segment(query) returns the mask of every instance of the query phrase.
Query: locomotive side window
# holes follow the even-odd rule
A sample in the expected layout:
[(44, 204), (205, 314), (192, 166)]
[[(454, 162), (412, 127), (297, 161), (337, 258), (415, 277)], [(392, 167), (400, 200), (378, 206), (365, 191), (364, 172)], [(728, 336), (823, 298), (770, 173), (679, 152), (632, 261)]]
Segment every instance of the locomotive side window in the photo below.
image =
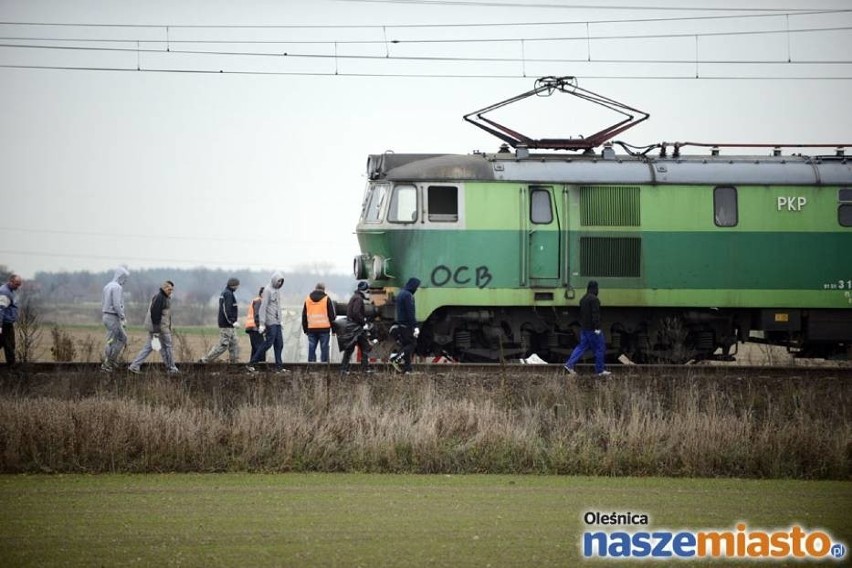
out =
[(846, 227), (852, 227), (852, 188), (844, 188), (839, 190), (838, 195), (839, 204), (838, 211), (838, 221), (841, 226)]
[(375, 223), (381, 221), (382, 214), (382, 210), (386, 197), (389, 188), (387, 184), (377, 184), (370, 189), (365, 201), (365, 207), (363, 213), (364, 221), (368, 223)]
[(454, 186), (428, 186), (428, 193), (427, 201), (428, 209), (428, 219), (432, 222), (454, 222), (458, 221), (458, 188)]
[(553, 218), (552, 205), (551, 206), (550, 192), (545, 189), (531, 189), (530, 196), (530, 221), (535, 224), (548, 224), (552, 222)]
[(417, 220), (417, 194), (415, 186), (411, 185), (397, 185), (393, 190), (387, 217), (390, 222), (399, 223), (411, 223)]
[(714, 220), (716, 225), (720, 227), (732, 227), (738, 225), (738, 215), (737, 192), (736, 187), (724, 186), (714, 188)]

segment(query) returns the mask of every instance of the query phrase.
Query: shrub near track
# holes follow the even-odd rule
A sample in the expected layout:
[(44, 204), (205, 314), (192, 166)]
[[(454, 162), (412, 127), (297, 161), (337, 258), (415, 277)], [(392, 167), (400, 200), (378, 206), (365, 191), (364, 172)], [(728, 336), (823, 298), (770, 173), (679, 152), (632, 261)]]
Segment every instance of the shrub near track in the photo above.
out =
[(0, 380), (0, 472), (255, 472), (530, 473), (584, 475), (789, 478), (849, 480), (852, 469), (850, 384), (842, 379), (795, 380), (709, 379), (682, 376), (614, 378), (605, 382), (547, 374), (519, 377), (471, 376), (451, 373), (440, 375), (352, 377), (321, 376), (271, 377), (192, 375), (175, 379), (154, 374), (147, 377), (56, 376), (34, 377), (24, 385), (10, 376)]

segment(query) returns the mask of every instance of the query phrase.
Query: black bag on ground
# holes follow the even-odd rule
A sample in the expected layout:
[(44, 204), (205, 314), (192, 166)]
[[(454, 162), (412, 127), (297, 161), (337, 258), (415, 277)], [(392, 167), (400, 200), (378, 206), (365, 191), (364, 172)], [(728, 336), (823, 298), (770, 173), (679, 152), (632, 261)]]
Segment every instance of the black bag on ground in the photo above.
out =
[(348, 348), (355, 344), (362, 331), (362, 326), (347, 319), (338, 319), (333, 323), (340, 351), (344, 351)]

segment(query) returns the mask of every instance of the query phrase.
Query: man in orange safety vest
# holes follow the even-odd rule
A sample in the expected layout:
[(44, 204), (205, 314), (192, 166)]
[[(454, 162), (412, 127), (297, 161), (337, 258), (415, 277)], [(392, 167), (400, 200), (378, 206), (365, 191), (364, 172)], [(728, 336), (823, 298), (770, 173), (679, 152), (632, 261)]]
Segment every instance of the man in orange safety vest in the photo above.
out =
[(305, 300), (302, 313), (302, 329), (308, 337), (308, 362), (316, 362), (316, 348), (319, 344), (321, 362), (328, 363), (329, 359), (329, 339), (333, 323), (336, 317), (334, 305), (325, 292), (325, 283), (319, 282)]

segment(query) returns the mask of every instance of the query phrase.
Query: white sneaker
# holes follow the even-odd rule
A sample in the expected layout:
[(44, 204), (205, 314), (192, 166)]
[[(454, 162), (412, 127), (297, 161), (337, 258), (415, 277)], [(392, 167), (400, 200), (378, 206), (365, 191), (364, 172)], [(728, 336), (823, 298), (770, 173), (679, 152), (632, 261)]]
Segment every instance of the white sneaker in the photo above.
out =
[(563, 366), (564, 370), (566, 371), (568, 375), (573, 376), (577, 375), (576, 371), (573, 368), (569, 367), (567, 364)]
[(607, 370), (605, 370), (597, 374), (597, 376), (602, 377), (607, 377), (612, 375), (612, 373)]

